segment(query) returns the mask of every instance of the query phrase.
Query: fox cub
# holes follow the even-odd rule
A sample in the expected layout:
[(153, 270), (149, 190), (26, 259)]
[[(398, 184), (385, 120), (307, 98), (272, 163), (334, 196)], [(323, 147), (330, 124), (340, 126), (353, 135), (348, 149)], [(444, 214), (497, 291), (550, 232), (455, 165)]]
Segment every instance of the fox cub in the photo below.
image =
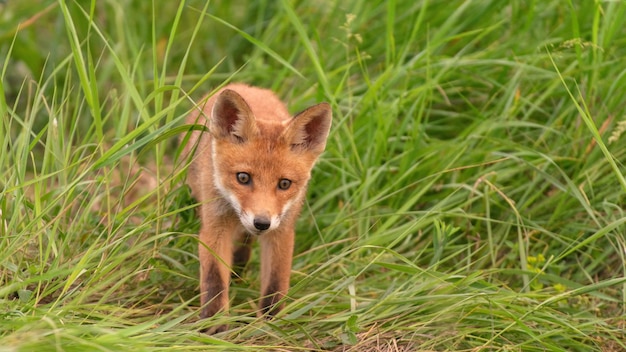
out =
[[(276, 305), (288, 291), (294, 244), (294, 227), (301, 208), (312, 168), (325, 147), (333, 115), (328, 103), (315, 105), (292, 117), (283, 103), (271, 91), (242, 84), (230, 84), (211, 96), (202, 107), (188, 116), (187, 123), (207, 125), (208, 132), (193, 131), (185, 143), (184, 154), (189, 155), (195, 151), (188, 172), (187, 181), (194, 197), (198, 200), (201, 223), (199, 239), (201, 318), (206, 318), (229, 308), (228, 289), (233, 265), (244, 265), (250, 257), (250, 243), (258, 237), (261, 253), (261, 290), (260, 313), (272, 316), (283, 307)], [(224, 331), (226, 326), (212, 328), (209, 333)]]

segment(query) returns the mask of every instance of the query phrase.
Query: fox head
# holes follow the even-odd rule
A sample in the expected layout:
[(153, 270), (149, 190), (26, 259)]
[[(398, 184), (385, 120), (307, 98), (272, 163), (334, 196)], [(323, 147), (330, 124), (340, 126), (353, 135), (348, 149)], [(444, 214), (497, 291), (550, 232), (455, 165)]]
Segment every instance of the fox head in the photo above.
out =
[[(249, 97), (247, 102), (239, 93), (225, 88), (216, 99), (211, 112), (209, 129), (212, 137), (212, 150), (213, 182), (217, 190), (238, 215), (241, 223), (249, 233), (259, 234), (275, 230), (285, 221), (294, 221), (295, 216), (288, 216), (293, 212), (299, 212), (310, 176), (310, 172), (320, 154), (324, 151), (332, 119), (332, 114), (329, 104), (323, 103), (313, 106), (285, 121), (272, 116), (272, 111), (281, 112), (286, 110), (282, 104), (274, 109), (269, 106), (263, 95)], [(255, 112), (260, 112), (264, 116), (255, 116)], [(252, 107), (260, 106), (256, 111)]]

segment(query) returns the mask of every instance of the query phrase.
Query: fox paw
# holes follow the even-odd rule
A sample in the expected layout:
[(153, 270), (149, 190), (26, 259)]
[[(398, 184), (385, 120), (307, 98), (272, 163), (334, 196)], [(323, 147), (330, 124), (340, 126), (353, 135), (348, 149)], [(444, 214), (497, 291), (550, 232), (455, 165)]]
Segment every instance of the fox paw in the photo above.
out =
[(218, 325), (207, 328), (200, 330), (201, 332), (206, 334), (211, 335), (223, 332), (227, 330), (228, 330), (228, 325), (224, 325)]

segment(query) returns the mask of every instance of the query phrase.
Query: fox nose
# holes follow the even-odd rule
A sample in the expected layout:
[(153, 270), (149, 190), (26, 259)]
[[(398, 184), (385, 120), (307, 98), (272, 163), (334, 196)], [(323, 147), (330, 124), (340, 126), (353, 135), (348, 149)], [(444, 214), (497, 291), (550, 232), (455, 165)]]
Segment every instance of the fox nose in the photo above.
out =
[(264, 217), (255, 217), (253, 223), (255, 228), (260, 231), (264, 231), (270, 228), (271, 222), (270, 218)]

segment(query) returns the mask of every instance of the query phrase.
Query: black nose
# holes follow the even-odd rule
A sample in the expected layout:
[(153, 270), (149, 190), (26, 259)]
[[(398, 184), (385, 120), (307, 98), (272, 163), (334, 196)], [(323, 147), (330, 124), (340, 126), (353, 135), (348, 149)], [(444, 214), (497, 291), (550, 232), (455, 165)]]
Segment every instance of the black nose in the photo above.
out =
[(270, 228), (271, 223), (270, 219), (263, 217), (259, 217), (254, 219), (254, 226), (257, 230), (264, 231)]

